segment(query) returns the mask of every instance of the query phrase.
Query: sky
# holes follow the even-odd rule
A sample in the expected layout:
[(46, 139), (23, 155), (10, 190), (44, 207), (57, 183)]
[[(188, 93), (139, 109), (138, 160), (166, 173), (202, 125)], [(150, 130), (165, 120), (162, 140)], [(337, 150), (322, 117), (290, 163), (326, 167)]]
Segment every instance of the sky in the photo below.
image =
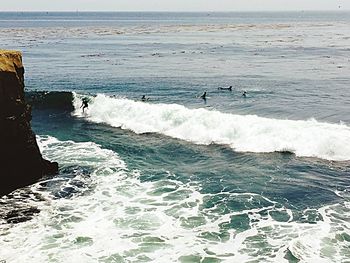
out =
[(350, 10), (350, 0), (0, 0), (0, 11), (89, 11), (278, 11), (301, 10)]

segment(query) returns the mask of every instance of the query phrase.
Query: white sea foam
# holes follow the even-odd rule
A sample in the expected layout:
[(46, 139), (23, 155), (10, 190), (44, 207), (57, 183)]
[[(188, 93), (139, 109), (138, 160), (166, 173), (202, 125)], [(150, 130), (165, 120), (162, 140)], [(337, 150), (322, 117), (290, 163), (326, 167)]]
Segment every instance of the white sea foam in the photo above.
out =
[[(45, 136), (38, 139), (45, 158), (59, 160), (61, 168), (77, 165), (91, 168), (91, 189), (83, 195), (76, 195), (70, 198), (53, 199), (47, 191), (40, 190), (39, 184), (32, 186), (32, 190), (43, 196), (45, 200), (35, 203), (42, 211), (29, 221), (11, 226), (0, 224), (0, 258), (10, 262), (180, 262), (200, 262), (204, 261), (241, 262), (256, 260), (262, 262), (287, 262), (285, 257), (287, 249), (302, 262), (339, 262), (350, 256), (347, 249), (350, 225), (347, 219), (350, 209), (349, 204), (329, 206), (313, 211), (314, 214), (321, 214), (323, 219), (312, 224), (294, 221), (292, 211), (261, 195), (250, 193), (236, 193), (202, 194), (195, 182), (185, 184), (173, 179), (173, 175), (155, 182), (141, 182), (138, 177), (139, 171), (129, 171), (125, 164), (115, 152), (104, 149), (93, 143), (77, 143), (70, 141), (60, 141), (54, 138)], [(227, 210), (226, 204), (231, 200), (243, 204), (244, 210)], [(273, 213), (283, 214), (285, 219), (277, 220)], [(237, 225), (230, 226), (236, 219)]]
[(81, 96), (75, 94), (75, 115), (85, 117), (92, 122), (105, 123), (115, 127), (131, 130), (137, 133), (144, 133), (153, 132), (199, 144), (208, 145), (212, 143), (228, 145), (237, 152), (257, 152), (255, 153), (286, 151), (294, 153), (298, 156), (307, 157), (315, 157), (330, 160), (341, 161), (350, 160), (350, 127), (343, 124), (334, 124), (319, 122), (313, 119), (307, 120), (285, 120), (259, 117), (254, 115), (243, 115), (227, 114), (216, 111), (212, 111), (205, 109), (189, 109), (183, 106), (175, 104), (153, 104), (121, 98), (113, 98), (105, 95), (99, 94), (91, 100), (87, 113), (83, 115), (79, 107), (81, 103)]

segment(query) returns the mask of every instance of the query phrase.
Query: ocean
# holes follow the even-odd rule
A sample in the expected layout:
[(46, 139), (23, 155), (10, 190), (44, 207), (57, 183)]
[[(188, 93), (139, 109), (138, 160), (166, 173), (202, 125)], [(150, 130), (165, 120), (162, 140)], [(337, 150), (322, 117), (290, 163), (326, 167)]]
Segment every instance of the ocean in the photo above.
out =
[[(103, 13), (85, 12), (57, 13), (24, 12), (0, 13), (0, 48), (21, 50), (23, 54), (27, 99), (33, 106), (32, 126), (44, 157), (60, 164), (60, 173), (0, 199), (0, 259), (9, 262), (321, 262), (350, 262), (350, 12), (233, 12), (221, 13), (107, 12)], [(84, 98), (89, 99), (89, 107), (83, 112), (80, 107)], [(207, 91), (206, 101), (199, 97)], [(143, 94), (148, 100), (141, 101)]]

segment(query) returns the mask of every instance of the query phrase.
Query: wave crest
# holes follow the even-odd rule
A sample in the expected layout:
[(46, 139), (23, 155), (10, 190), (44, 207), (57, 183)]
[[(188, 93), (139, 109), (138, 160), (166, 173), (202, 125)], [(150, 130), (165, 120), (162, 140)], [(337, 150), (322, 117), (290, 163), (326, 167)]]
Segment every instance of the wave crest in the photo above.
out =
[(275, 152), (292, 152), (298, 156), (307, 157), (315, 157), (330, 160), (341, 161), (350, 160), (350, 128), (343, 124), (334, 124), (319, 122), (313, 119), (307, 120), (285, 120), (259, 117), (255, 115), (239, 115), (223, 113), (204, 109), (190, 109), (178, 104), (153, 104), (121, 98), (110, 97), (103, 94), (99, 94), (91, 100), (87, 113), (83, 115), (80, 108), (82, 96), (74, 94), (75, 116), (85, 117), (90, 121), (98, 123), (105, 123), (115, 127), (131, 130), (139, 134), (153, 132), (199, 144), (209, 145), (213, 143), (228, 145), (237, 152), (254, 152), (258, 153)]

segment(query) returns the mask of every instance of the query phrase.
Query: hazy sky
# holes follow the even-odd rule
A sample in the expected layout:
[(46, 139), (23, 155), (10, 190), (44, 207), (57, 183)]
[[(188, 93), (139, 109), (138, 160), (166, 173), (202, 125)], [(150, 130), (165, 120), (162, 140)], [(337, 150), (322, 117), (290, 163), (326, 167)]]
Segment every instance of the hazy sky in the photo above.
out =
[(229, 11), (284, 10), (350, 10), (350, 0), (0, 0), (0, 11), (63, 11), (74, 11), (78, 10), (83, 11)]

